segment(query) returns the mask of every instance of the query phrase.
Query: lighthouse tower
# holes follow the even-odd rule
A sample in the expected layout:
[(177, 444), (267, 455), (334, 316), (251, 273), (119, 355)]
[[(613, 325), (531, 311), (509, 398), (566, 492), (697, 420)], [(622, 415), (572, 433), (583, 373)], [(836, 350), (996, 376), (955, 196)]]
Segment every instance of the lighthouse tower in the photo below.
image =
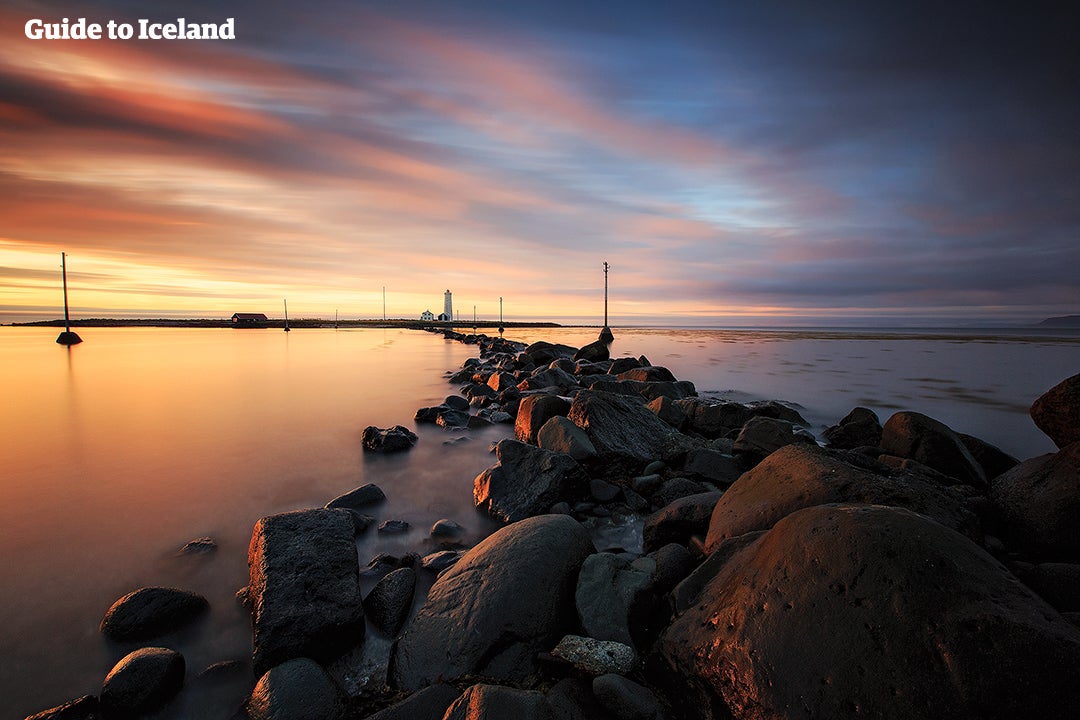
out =
[(453, 321), (452, 298), (452, 293), (448, 288), (444, 295), (444, 313), (447, 321)]

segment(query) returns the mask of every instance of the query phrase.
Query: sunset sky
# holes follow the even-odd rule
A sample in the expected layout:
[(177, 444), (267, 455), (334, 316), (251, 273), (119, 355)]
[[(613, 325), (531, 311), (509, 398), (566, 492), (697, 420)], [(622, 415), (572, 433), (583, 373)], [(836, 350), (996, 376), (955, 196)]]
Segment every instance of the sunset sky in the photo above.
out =
[[(495, 318), (502, 295), (508, 318), (600, 321), (604, 261), (611, 263), (612, 324), (942, 324), (958, 322), (1028, 322), (1080, 311), (1080, 71), (1075, 18), (1062, 14), (1068, 3), (1025, 3), (997, 11), (993, 3), (492, 1), (124, 2), (41, 3), (4, 0), (0, 5), (0, 322), (60, 317), (59, 252), (67, 251), (74, 317), (225, 317), (238, 310), (280, 315), (282, 297), (297, 317), (381, 317), (383, 286), (392, 318), (441, 311), (443, 290), (452, 288), (458, 314)], [(236, 41), (32, 41), (23, 36), (27, 19), (63, 19), (216, 22), (235, 17)]]

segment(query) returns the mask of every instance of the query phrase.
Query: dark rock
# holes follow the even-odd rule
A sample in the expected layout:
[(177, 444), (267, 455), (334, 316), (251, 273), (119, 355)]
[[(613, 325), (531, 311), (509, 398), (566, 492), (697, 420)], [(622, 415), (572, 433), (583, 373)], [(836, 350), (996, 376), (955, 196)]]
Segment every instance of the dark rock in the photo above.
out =
[(628, 398), (599, 391), (582, 391), (576, 395), (568, 415), (569, 419), (586, 431), (607, 471), (613, 473), (636, 474), (647, 464), (664, 453), (667, 447), (666, 440), (675, 433), (669, 426), (639, 403)]
[(589, 490), (592, 498), (601, 503), (608, 503), (615, 499), (620, 494), (620, 488), (617, 486), (600, 479), (596, 478), (589, 481)]
[(742, 468), (734, 457), (709, 448), (695, 448), (688, 451), (682, 468), (682, 472), (696, 479), (724, 486), (731, 485), (742, 473)]
[(688, 420), (686, 414), (680, 406), (676, 404), (675, 400), (662, 395), (649, 402), (646, 407), (658, 417), (674, 429), (680, 430), (687, 424)]
[(471, 687), (447, 709), (444, 720), (550, 720), (550, 712), (544, 695), (536, 691), (523, 690), (495, 685), (478, 684)]
[(365, 532), (375, 521), (374, 517), (366, 514), (354, 509), (347, 509), (352, 516), (354, 523), (354, 528), (355, 534), (359, 535)]
[(98, 698), (91, 695), (86, 695), (50, 709), (35, 714), (24, 719), (27, 720), (101, 720), (102, 716), (100, 712)]
[(621, 372), (616, 376), (620, 380), (632, 380), (642, 382), (675, 382), (676, 378), (667, 368), (659, 366), (645, 366), (631, 369)]
[[(465, 397), (469, 399), (470, 406), (477, 405), (477, 398), (488, 399), (496, 398), (500, 394), (485, 384), (475, 384), (466, 387), (463, 391)], [(443, 412), (452, 413), (463, 412), (461, 411), (449, 409)], [(449, 420), (445, 422), (449, 425)]]
[(335, 720), (342, 717), (343, 704), (339, 689), (324, 669), (311, 659), (304, 657), (298, 657), (287, 661), (270, 669), (260, 678), (246, 704), (247, 717), (251, 720)]
[(166, 648), (148, 647), (132, 651), (115, 665), (104, 680), (100, 696), (100, 705), (106, 716), (129, 717), (147, 714), (162, 707), (178, 693), (183, 685), (185, 673), (185, 661), (180, 653)]
[(561, 415), (565, 416), (569, 411), (571, 406), (570, 402), (560, 397), (548, 395), (532, 395), (523, 397), (518, 408), (515, 425), (515, 436), (517, 440), (535, 445), (539, 431), (545, 423), (553, 417)]
[(911, 459), (928, 466), (962, 483), (982, 489), (987, 487), (987, 479), (981, 467), (975, 460), (955, 432), (942, 423), (920, 413), (912, 412), (898, 412), (889, 418), (883, 429), (881, 446), (888, 454)]
[(561, 501), (552, 505), (549, 511), (549, 514), (556, 514), (571, 515), (571, 508), (568, 502), (564, 501)]
[(853, 449), (864, 446), (876, 446), (880, 445), (882, 430), (879, 418), (873, 411), (863, 407), (856, 407), (836, 425), (828, 427), (822, 434), (828, 447), (842, 449)]
[(599, 340), (597, 340), (582, 347), (574, 354), (573, 359), (576, 361), (585, 361), (593, 363), (607, 361), (610, 357), (609, 344)]
[(991, 480), (1006, 472), (1019, 464), (1019, 460), (1006, 453), (999, 448), (980, 439), (963, 433), (957, 433), (962, 443), (982, 469), (987, 479)]
[(438, 552), (432, 553), (423, 557), (421, 563), (423, 569), (435, 572), (440, 572), (456, 563), (465, 555), (465, 551), (451, 550), (444, 550)]
[(461, 696), (461, 692), (452, 686), (444, 684), (435, 684), (414, 693), (407, 698), (371, 716), (367, 720), (442, 720), (449, 706)]
[(635, 647), (636, 638), (632, 637), (631, 626), (636, 632), (641, 630), (639, 620), (648, 614), (648, 591), (651, 587), (656, 563), (649, 557), (635, 558), (627, 554), (596, 553), (585, 560), (577, 580), (575, 599), (579, 621), (587, 636), (601, 640), (610, 640)]
[(412, 567), (404, 567), (388, 573), (375, 585), (363, 602), (365, 614), (372, 623), (381, 630), (392, 636), (398, 633), (408, 616), (411, 607), (416, 584), (416, 573)]
[(562, 393), (577, 385), (577, 378), (571, 374), (558, 368), (549, 367), (540, 369), (518, 384), (518, 389), (522, 391), (547, 389), (552, 388)]
[(573, 600), (578, 572), (586, 557), (594, 551), (588, 532), (572, 518), (562, 515), (549, 515), (526, 519), (500, 529), (472, 549), (458, 563), (441, 574), (428, 593), (427, 599), (403, 636), (394, 643), (388, 676), (392, 688), (417, 689), (441, 680), (452, 681), (472, 674), (519, 682), (534, 672), (535, 654), (550, 649), (558, 639), (574, 629)]
[(540, 448), (567, 454), (580, 463), (594, 458), (597, 454), (595, 448), (584, 431), (566, 417), (556, 416), (549, 419), (540, 429), (536, 437), (536, 442)]
[(205, 598), (195, 593), (167, 587), (145, 587), (127, 594), (113, 603), (104, 616), (100, 624), (100, 631), (111, 639), (122, 642), (150, 639), (173, 631), (197, 618), (208, 610), (209, 604)]
[(179, 555), (188, 556), (204, 555), (214, 553), (218, 548), (217, 544), (211, 537), (199, 537), (184, 544), (178, 552)]
[(365, 626), (359, 583), (359, 570), (351, 514), (340, 510), (319, 509), (284, 513), (259, 519), (254, 528), (248, 552), (254, 652), (252, 665), (257, 676), (274, 666), (301, 655), (326, 663), (362, 640)]
[(923, 514), (976, 540), (981, 540), (984, 533), (977, 517), (964, 496), (956, 490), (910, 473), (901, 473), (890, 477), (878, 475), (842, 461), (823, 449), (809, 445), (791, 445), (776, 451), (734, 483), (717, 503), (711, 518), (705, 548), (710, 554), (722, 540), (754, 531), (767, 529), (785, 516), (799, 509), (815, 505), (841, 502), (901, 506)]
[(643, 686), (617, 674), (607, 674), (595, 678), (593, 682), (593, 692), (600, 704), (619, 720), (663, 720), (665, 713), (662, 705), (653, 692)]
[(399, 534), (407, 532), (409, 529), (410, 525), (407, 521), (399, 519), (389, 519), (382, 522), (377, 528), (377, 532), (385, 534)]
[(445, 398), (443, 405), (448, 409), (462, 411), (467, 411), (469, 407), (469, 403), (467, 399), (459, 395), (450, 395)]
[[(448, 409), (446, 405), (418, 408), (414, 414), (414, 421), (418, 423), (435, 423), (440, 413)], [(465, 401), (466, 409), (468, 408), (468, 401)]]
[(551, 369), (558, 369), (569, 374), (573, 375), (576, 365), (576, 361), (564, 358), (557, 358), (551, 362), (548, 367)]
[(646, 496), (651, 495), (659, 489), (662, 481), (661, 475), (657, 474), (646, 474), (632, 478), (631, 483), (631, 487), (634, 491)]
[(781, 520), (767, 533), (731, 557), (690, 608), (673, 622), (659, 640), (651, 677), (665, 685), (667, 698), (680, 702), (680, 718), (749, 717), (761, 718), (828, 717), (964, 718), (1071, 717), (1080, 700), (1074, 669), (1080, 665), (1080, 633), (974, 543), (926, 517), (895, 507), (826, 505), (804, 509)]
[(613, 720), (610, 715), (601, 708), (597, 702), (592, 690), (591, 678), (587, 680), (576, 677), (567, 677), (556, 683), (547, 693), (546, 698), (551, 712), (552, 720)]
[(736, 553), (754, 542), (768, 531), (763, 530), (749, 533), (722, 541), (718, 546), (671, 591), (670, 596), (672, 610), (679, 616), (695, 603), (702, 591)]
[(444, 518), (435, 522), (430, 531), (430, 536), (435, 540), (439, 542), (452, 542), (457, 540), (464, 534), (465, 530), (460, 524), (453, 520)]
[(1043, 563), (1036, 565), (1025, 563), (1011, 563), (1007, 566), (1020, 580), (1059, 612), (1080, 612), (1080, 564), (1068, 563)]
[(1055, 453), (1044, 455), (1025, 461), (994, 480), (991, 490), (991, 500), (998, 509), (1008, 529), (1008, 542), (1044, 560), (1080, 561), (1080, 448), (1080, 441)]
[(724, 493), (717, 491), (686, 496), (676, 500), (652, 514), (646, 519), (642, 530), (643, 546), (646, 552), (651, 552), (669, 543), (677, 543), (685, 545), (693, 535), (705, 535), (708, 530), (713, 510)]
[(328, 502), (325, 507), (329, 509), (340, 508), (345, 509), (362, 509), (385, 501), (386, 497), (383, 491), (376, 484), (369, 484), (359, 487)]
[(689, 428), (695, 432), (707, 438), (719, 438), (734, 430), (742, 427), (750, 419), (751, 415), (750, 409), (741, 404), (728, 402), (718, 403), (696, 398), (690, 398), (676, 401), (676, 405), (687, 415)]
[(690, 574), (694, 569), (694, 561), (686, 547), (677, 543), (669, 543), (653, 551), (649, 555), (656, 563), (653, 585), (654, 594), (661, 595), (670, 591)]
[(566, 454), (540, 449), (515, 440), (505, 439), (496, 445), (497, 464), (487, 469), (475, 478), (473, 495), (476, 506), (483, 509), (491, 516), (503, 522), (512, 522), (544, 513), (555, 503), (566, 498), (580, 495), (589, 480), (578, 463)]
[(813, 437), (796, 430), (793, 424), (784, 420), (760, 416), (756, 416), (748, 420), (739, 433), (733, 446), (733, 452), (749, 456), (753, 462), (759, 461), (778, 449), (796, 443), (815, 444)]
[(655, 506), (662, 508), (667, 506), (679, 499), (689, 496), (705, 493), (709, 490), (702, 484), (684, 477), (675, 477), (663, 482), (656, 492), (652, 494), (651, 498)]
[(609, 372), (612, 376), (617, 376), (622, 373), (637, 368), (642, 367), (642, 363), (639, 359), (631, 357), (622, 357), (612, 360)]
[(470, 416), (467, 412), (452, 410), (447, 410), (440, 413), (436, 420), (436, 425), (448, 429), (456, 429), (468, 427)]
[(506, 372), (498, 372), (493, 374), (488, 378), (487, 385), (498, 394), (512, 387), (516, 387), (518, 381), (513, 374)]
[(1061, 449), (1080, 440), (1080, 373), (1066, 379), (1039, 397), (1030, 408), (1030, 415), (1036, 426), (1042, 431)]
[(622, 490), (625, 504), (633, 513), (644, 513), (648, 511), (650, 507), (649, 501), (632, 489), (625, 486)]
[(552, 655), (569, 663), (579, 670), (590, 675), (601, 675), (611, 673), (626, 675), (634, 670), (638, 662), (637, 652), (631, 646), (613, 641), (606, 641), (575, 635), (565, 635), (552, 651)]
[(796, 409), (786, 404), (773, 400), (767, 401), (756, 401), (749, 404), (748, 407), (751, 417), (764, 417), (782, 420), (804, 428), (809, 427), (809, 424)]
[(388, 429), (381, 429), (374, 426), (369, 426), (364, 429), (362, 439), (364, 450), (386, 453), (401, 452), (409, 449), (415, 445), (418, 440), (417, 435), (403, 426), (397, 425)]
[(526, 355), (531, 362), (537, 366), (545, 366), (550, 364), (554, 360), (558, 358), (563, 358), (572, 359), (578, 349), (566, 345), (558, 344), (554, 344), (544, 341), (539, 341), (528, 346), (524, 351), (524, 355)]

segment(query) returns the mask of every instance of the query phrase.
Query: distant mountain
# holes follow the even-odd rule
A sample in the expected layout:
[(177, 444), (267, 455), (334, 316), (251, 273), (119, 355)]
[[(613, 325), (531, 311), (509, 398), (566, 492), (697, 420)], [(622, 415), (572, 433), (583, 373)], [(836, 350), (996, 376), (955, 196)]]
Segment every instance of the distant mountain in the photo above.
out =
[(1080, 315), (1067, 315), (1069, 316), (1051, 317), (1037, 324), (1040, 326), (1059, 327), (1080, 327)]

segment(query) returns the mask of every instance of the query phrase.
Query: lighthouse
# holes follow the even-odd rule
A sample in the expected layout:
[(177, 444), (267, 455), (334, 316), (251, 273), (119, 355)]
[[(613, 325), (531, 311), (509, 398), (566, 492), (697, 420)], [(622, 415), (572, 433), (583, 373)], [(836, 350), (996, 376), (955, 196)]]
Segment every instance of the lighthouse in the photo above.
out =
[(453, 321), (452, 296), (451, 290), (447, 289), (444, 295), (444, 313), (446, 321)]

